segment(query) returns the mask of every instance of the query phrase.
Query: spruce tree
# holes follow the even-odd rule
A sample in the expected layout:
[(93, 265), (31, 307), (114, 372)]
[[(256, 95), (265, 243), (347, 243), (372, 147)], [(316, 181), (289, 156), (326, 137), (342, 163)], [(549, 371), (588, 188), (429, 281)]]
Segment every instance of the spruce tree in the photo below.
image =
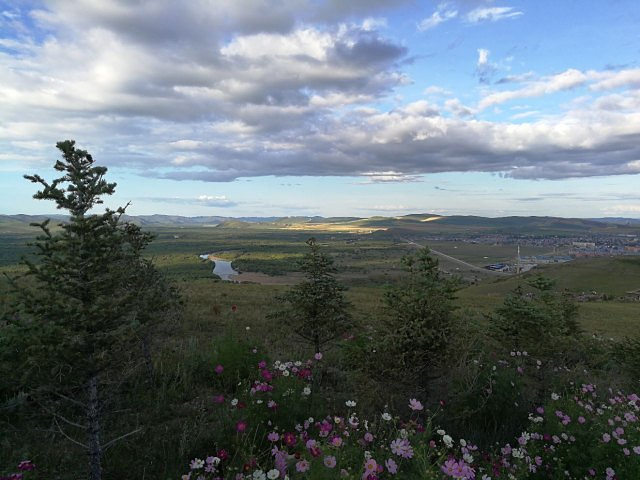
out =
[(345, 287), (333, 276), (337, 272), (332, 258), (322, 251), (314, 238), (310, 238), (306, 243), (310, 248), (299, 263), (300, 270), (305, 274), (306, 279), (278, 298), (286, 304), (287, 308), (270, 316), (279, 319), (291, 328), (294, 333), (304, 341), (312, 345), (316, 353), (320, 353), (324, 346), (343, 335), (353, 325), (349, 309), (350, 305), (344, 296)]
[(108, 439), (103, 424), (102, 386), (108, 378), (118, 378), (133, 341), (139, 339), (145, 316), (136, 310), (136, 302), (142, 298), (157, 298), (157, 291), (164, 291), (163, 280), (153, 273), (154, 282), (148, 282), (150, 267), (141, 258), (141, 252), (152, 238), (134, 225), (124, 223), (121, 218), (126, 208), (95, 213), (91, 209), (103, 203), (102, 196), (114, 194), (115, 184), (105, 181), (106, 168), (95, 165), (90, 153), (75, 148), (75, 141), (68, 140), (56, 144), (63, 157), (53, 167), (63, 175), (49, 183), (38, 175), (26, 175), (27, 180), (42, 186), (33, 198), (55, 201), (57, 208), (69, 212), (69, 219), (54, 229), (50, 228), (48, 220), (38, 225), (42, 233), (33, 244), (36, 250), (34, 260), (25, 262), (27, 269), (26, 277), (14, 280), (15, 301), (0, 333), (0, 353), (4, 358), (18, 363), (20, 377), (15, 382), (51, 414), (60, 434), (87, 449), (89, 457), (89, 479), (96, 480), (102, 479), (102, 459), (104, 451), (116, 440), (127, 436), (137, 430)]

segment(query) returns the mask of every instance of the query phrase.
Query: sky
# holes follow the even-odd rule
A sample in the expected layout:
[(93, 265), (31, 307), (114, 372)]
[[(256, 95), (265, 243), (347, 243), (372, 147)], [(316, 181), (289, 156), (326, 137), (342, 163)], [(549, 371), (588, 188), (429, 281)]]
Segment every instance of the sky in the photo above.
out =
[(496, 216), (541, 215), (572, 217), (640, 217), (640, 3), (636, 0), (460, 0), (456, 1), (400, 0), (0, 0), (0, 214), (56, 213), (53, 203), (31, 199), (37, 188), (21, 175), (37, 173), (49, 180), (55, 178), (56, 141), (72, 139), (108, 169), (107, 180), (118, 182), (116, 193), (104, 202), (112, 208), (131, 202), (127, 212), (133, 215), (153, 214), (243, 216), (390, 216), (418, 213)]

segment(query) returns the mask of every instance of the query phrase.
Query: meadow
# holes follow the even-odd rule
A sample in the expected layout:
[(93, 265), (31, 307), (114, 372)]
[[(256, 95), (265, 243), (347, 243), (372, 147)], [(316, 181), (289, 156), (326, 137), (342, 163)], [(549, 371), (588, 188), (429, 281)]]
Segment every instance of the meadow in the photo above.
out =
[[(463, 280), (456, 289), (446, 348), (431, 365), (433, 376), (420, 373), (416, 364), (394, 363), (394, 355), (383, 350), (396, 314), (385, 298), (408, 277), (400, 259), (419, 250), (405, 241), (406, 231), (383, 230), (364, 233), (350, 229), (308, 229), (228, 224), (217, 227), (166, 226), (149, 228), (157, 236), (145, 254), (178, 288), (184, 301), (181, 314), (164, 319), (153, 336), (153, 379), (146, 377), (140, 360), (132, 360), (123, 377), (112, 380), (107, 392), (106, 428), (114, 437), (135, 427), (141, 432), (123, 439), (104, 453), (105, 478), (169, 479), (262, 478), (416, 478), (582, 478), (633, 479), (640, 475), (640, 432), (637, 421), (640, 404), (634, 394), (638, 386), (636, 337), (640, 320), (640, 303), (622, 298), (628, 290), (640, 288), (640, 257), (582, 259), (537, 269), (518, 276), (497, 277), (459, 270), (457, 263), (440, 262), (442, 282), (462, 274)], [(335, 260), (336, 278), (345, 286), (354, 325), (349, 334), (337, 339), (318, 355), (288, 325), (271, 316), (283, 307), (282, 295), (303, 279), (298, 262), (305, 257), (307, 238), (314, 235), (323, 252)], [(25, 478), (83, 478), (85, 452), (58, 431), (46, 414), (35, 410), (28, 397), (4, 398), (0, 433), (0, 473), (16, 469), (21, 460), (30, 459), (38, 468), (21, 470)], [(535, 337), (500, 337), (493, 316), (518, 286), (527, 286), (540, 273), (556, 282), (555, 291), (575, 295), (595, 291), (607, 294), (605, 300), (578, 302), (576, 321), (581, 332), (558, 333), (543, 342)], [(443, 240), (428, 244), (434, 249), (476, 265), (514, 259), (514, 247)], [(243, 272), (259, 272), (277, 281), (231, 283), (212, 277), (212, 263), (197, 256), (213, 252)], [(19, 273), (18, 257), (27, 249), (28, 230), (1, 234), (3, 273)], [(604, 443), (600, 438), (618, 428), (625, 432)], [(545, 253), (543, 248), (526, 247), (522, 255)], [(11, 294), (4, 280), (0, 292), (4, 303)], [(593, 413), (604, 405), (610, 409), (605, 416)], [(72, 437), (81, 431), (72, 427), (65, 431)], [(622, 437), (626, 445), (612, 445)]]

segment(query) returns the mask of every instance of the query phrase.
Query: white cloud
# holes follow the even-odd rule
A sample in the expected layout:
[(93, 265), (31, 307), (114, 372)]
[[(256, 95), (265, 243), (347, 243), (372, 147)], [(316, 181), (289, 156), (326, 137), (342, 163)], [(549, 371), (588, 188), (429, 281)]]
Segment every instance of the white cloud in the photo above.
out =
[(512, 7), (479, 7), (467, 13), (465, 17), (466, 21), (470, 23), (478, 23), (486, 21), (491, 21), (493, 22), (505, 19), (516, 18), (524, 13), (516, 10)]
[(488, 49), (481, 48), (477, 50), (478, 54), (477, 66), (481, 66), (485, 65), (488, 63), (488, 59), (490, 52)]
[(452, 8), (448, 2), (443, 3), (439, 4), (435, 12), (431, 16), (424, 19), (418, 24), (418, 29), (421, 31), (425, 31), (434, 28), (440, 24), (447, 21), (457, 17), (458, 13), (456, 9)]
[(564, 72), (534, 81), (528, 82), (525, 87), (515, 90), (507, 90), (489, 94), (480, 101), (478, 107), (481, 109), (507, 102), (515, 99), (540, 96), (574, 88), (585, 84), (588, 79), (587, 74), (575, 69), (569, 69)]

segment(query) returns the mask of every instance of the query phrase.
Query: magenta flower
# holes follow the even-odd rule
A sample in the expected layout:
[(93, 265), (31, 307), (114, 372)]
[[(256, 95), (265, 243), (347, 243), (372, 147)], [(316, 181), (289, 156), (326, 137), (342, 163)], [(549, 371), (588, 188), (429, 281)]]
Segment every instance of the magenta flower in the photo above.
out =
[(318, 361), (319, 361), (323, 358), (323, 354), (319, 352), (317, 352), (314, 356), (314, 358)]
[(223, 394), (218, 394), (220, 395), (214, 395), (213, 398), (213, 402), (217, 404), (221, 404), (225, 402), (224, 401), (225, 398)]
[(19, 470), (24, 471), (30, 471), (35, 470), (36, 466), (29, 460), (24, 460), (19, 463), (18, 468)]
[(409, 400), (409, 408), (414, 411), (420, 411), (424, 408), (421, 402), (414, 398)]
[(243, 421), (238, 421), (236, 424), (236, 431), (239, 433), (243, 433), (246, 431), (247, 427), (247, 422), (242, 420)]
[(280, 437), (278, 433), (274, 431), (272, 431), (267, 435), (267, 439), (271, 442), (276, 442), (278, 441)]
[(223, 374), (224, 368), (222, 365), (218, 364), (214, 369), (215, 373), (219, 375)]

